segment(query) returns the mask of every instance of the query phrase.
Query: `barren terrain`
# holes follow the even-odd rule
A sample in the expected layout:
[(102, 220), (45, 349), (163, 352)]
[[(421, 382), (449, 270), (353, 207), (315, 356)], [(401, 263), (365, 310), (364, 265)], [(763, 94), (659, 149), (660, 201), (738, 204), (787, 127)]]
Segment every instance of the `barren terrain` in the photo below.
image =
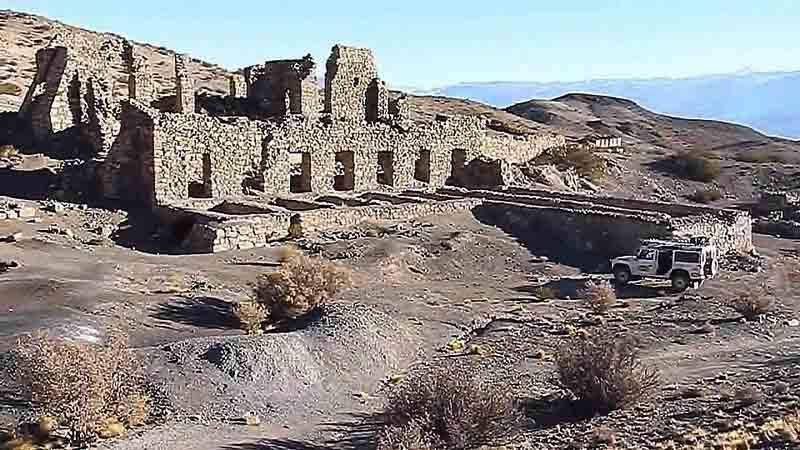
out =
[[(398, 223), (386, 223), (294, 241), (304, 251), (351, 267), (356, 283), (311, 318), (258, 335), (246, 335), (232, 312), (233, 304), (249, 299), (256, 276), (281, 268), (282, 246), (200, 255), (174, 255), (158, 245), (164, 236), (145, 212), (111, 205), (54, 202), (48, 189), (57, 163), (28, 148), (13, 168), (0, 167), (0, 206), (13, 203), (36, 213), (30, 218), (0, 220), (0, 430), (12, 428), (19, 420), (35, 419), (36, 405), (27, 400), (9, 372), (8, 354), (21, 336), (40, 329), (68, 339), (101, 343), (110, 327), (124, 330), (156, 393), (157, 419), (98, 445), (107, 449), (227, 450), (371, 449), (385, 399), (398, 388), (433, 368), (448, 368), (508, 387), (525, 411), (525, 427), (509, 449), (613, 448), (595, 443), (593, 433), (602, 426), (614, 432), (615, 448), (650, 449), (668, 441), (691, 442), (691, 437), (751, 428), (800, 409), (800, 276), (800, 241), (755, 234), (756, 257), (724, 263), (722, 273), (698, 289), (675, 294), (666, 283), (641, 282), (617, 289), (618, 300), (606, 315), (594, 314), (580, 295), (586, 280), (609, 275), (589, 275), (555, 255), (536, 251), (536, 235), (511, 235), (469, 211)], [(800, 143), (767, 137), (737, 125), (670, 118), (651, 113), (624, 99), (573, 94), (552, 101), (532, 101), (501, 111), (475, 102), (435, 97), (408, 97), (413, 120), (434, 121), (436, 114), (487, 115), (514, 133), (549, 131), (579, 138), (595, 132), (623, 137), (623, 152), (601, 154), (610, 161), (607, 176), (596, 183), (599, 194), (679, 201), (697, 189), (718, 188), (724, 193), (715, 205), (746, 207), (764, 188), (799, 186)], [(627, 409), (596, 416), (583, 414), (558, 381), (554, 357), (564, 345), (603, 328), (638, 336), (645, 364), (658, 370), (662, 379), (653, 398)], [(32, 75), (35, 50), (45, 44), (57, 23), (40, 17), (0, 11), (0, 84), (0, 111), (17, 108)], [(721, 176), (707, 183), (682, 179), (664, 168), (663, 159), (681, 150), (710, 151), (721, 161)], [(773, 302), (769, 313), (748, 321), (728, 305), (739, 294), (765, 295)], [(142, 44), (165, 92), (171, 84), (172, 52)], [(195, 60), (194, 70), (207, 90), (224, 91), (226, 70)], [(778, 440), (751, 448), (798, 448)], [(259, 425), (247, 425), (245, 416), (258, 415)], [(747, 153), (768, 155), (756, 161), (742, 158)], [(756, 290), (766, 282), (768, 292)]]

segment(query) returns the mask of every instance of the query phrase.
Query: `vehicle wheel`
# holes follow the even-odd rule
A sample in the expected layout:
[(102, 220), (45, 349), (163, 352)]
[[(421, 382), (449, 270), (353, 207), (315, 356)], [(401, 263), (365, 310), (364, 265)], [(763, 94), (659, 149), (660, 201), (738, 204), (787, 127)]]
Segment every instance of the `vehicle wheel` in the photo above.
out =
[(671, 278), (672, 284), (673, 289), (679, 292), (683, 292), (688, 288), (690, 284), (690, 280), (687, 274), (681, 273), (676, 273), (678, 274), (673, 274)]
[(625, 266), (622, 265), (614, 267), (613, 271), (615, 282), (620, 285), (626, 285), (631, 279), (631, 273), (629, 268)]

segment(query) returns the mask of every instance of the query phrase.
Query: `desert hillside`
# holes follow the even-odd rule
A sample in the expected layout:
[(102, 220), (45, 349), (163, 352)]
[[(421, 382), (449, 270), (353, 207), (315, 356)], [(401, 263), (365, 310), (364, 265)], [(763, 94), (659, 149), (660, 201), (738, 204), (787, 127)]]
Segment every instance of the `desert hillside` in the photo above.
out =
[[(61, 23), (44, 17), (8, 10), (0, 10), (0, 111), (12, 111), (18, 109), (35, 73), (35, 55), (38, 50), (46, 45), (60, 29), (66, 29), (91, 41), (119, 37), (110, 33), (100, 33)], [(165, 48), (139, 43), (134, 43), (136, 51), (147, 59), (156, 82), (162, 94), (170, 93), (173, 89), (174, 67), (173, 60), (175, 52)], [(226, 92), (228, 71), (220, 67), (193, 58), (190, 69), (195, 75), (200, 91)], [(127, 76), (120, 71), (117, 77), (117, 88), (121, 91), (125, 90)]]
[(631, 144), (647, 144), (668, 149), (678, 150), (717, 151), (725, 153), (752, 151), (772, 152), (789, 157), (795, 156), (800, 148), (800, 143), (764, 135), (748, 127), (719, 121), (684, 119), (654, 113), (629, 100), (613, 97), (589, 94), (568, 94), (552, 100), (532, 100), (507, 107), (506, 111), (542, 124), (551, 130), (576, 138), (592, 133), (612, 135), (622, 137), (625, 142)]

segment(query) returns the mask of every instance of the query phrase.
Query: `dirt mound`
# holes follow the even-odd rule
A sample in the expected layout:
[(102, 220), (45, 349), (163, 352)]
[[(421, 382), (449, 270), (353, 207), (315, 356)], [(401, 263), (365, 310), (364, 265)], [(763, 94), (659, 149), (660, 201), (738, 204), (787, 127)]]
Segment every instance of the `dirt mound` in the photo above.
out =
[(328, 307), (323, 315), (303, 328), (289, 331), (280, 331), (259, 336), (243, 336), (202, 338), (174, 343), (159, 349), (148, 349), (146, 360), (152, 361), (153, 378), (164, 390), (179, 415), (196, 415), (208, 420), (226, 420), (240, 418), (248, 412), (255, 412), (268, 422), (272, 416), (283, 420), (289, 415), (305, 415), (304, 409), (336, 409), (358, 392), (374, 390), (376, 384), (390, 373), (406, 366), (417, 356), (415, 338), (403, 325), (380, 311), (361, 304), (338, 304)]

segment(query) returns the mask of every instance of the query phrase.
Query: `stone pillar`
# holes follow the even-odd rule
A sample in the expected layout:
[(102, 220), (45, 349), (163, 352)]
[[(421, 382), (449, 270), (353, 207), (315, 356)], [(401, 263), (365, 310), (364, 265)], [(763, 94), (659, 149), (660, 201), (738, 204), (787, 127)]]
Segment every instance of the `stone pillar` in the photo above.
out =
[(188, 66), (189, 59), (187, 55), (182, 55), (176, 54), (175, 59), (176, 91), (176, 112), (181, 113), (195, 113), (195, 95), (193, 81), (189, 75)]

